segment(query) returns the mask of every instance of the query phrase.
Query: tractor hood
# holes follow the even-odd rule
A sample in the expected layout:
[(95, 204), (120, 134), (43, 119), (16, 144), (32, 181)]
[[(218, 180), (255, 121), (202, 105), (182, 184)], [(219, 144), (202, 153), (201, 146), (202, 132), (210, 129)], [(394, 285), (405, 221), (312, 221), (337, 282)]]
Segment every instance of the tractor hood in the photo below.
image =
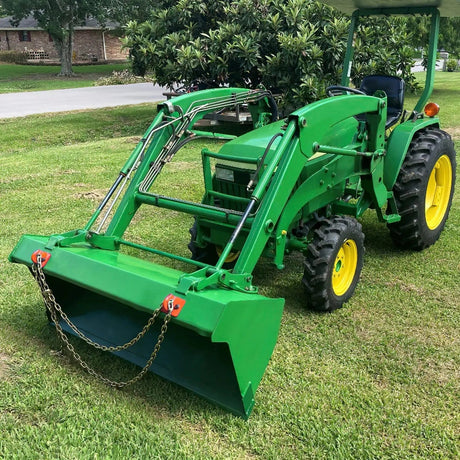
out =
[[(249, 132), (230, 141), (224, 144), (218, 153), (225, 155), (228, 155), (230, 160), (234, 154), (245, 157), (249, 160), (258, 160), (263, 154), (271, 138), (278, 133), (282, 132), (281, 128), (285, 122), (281, 120), (275, 123), (270, 124)], [(274, 152), (278, 146), (279, 142), (278, 138), (272, 144), (270, 151)]]
[[(219, 154), (228, 156), (229, 161), (236, 157), (244, 157), (249, 161), (257, 161), (261, 158), (273, 136), (283, 132), (282, 127), (286, 124), (286, 119), (281, 121), (267, 125), (252, 131), (226, 143), (220, 149)], [(357, 121), (353, 118), (348, 118), (335, 124), (333, 129), (328, 132), (325, 138), (321, 140), (325, 144), (337, 146), (345, 144), (351, 144), (357, 128)], [(265, 163), (269, 162), (272, 155), (278, 147), (281, 138), (276, 138), (272, 144), (266, 157)], [(321, 102), (321, 100), (310, 104), (310, 107)]]

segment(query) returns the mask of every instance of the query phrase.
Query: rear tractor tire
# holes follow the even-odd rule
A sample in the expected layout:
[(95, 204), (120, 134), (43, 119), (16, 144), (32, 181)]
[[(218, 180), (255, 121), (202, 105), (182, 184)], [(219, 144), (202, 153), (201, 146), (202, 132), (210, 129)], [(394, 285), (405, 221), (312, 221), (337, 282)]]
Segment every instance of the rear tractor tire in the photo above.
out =
[(449, 134), (437, 128), (430, 127), (417, 133), (411, 143), (393, 190), (401, 220), (388, 225), (392, 239), (395, 245), (406, 249), (421, 250), (427, 248), (438, 240), (447, 220), (452, 201), (455, 183), (456, 165), (455, 150)]
[(364, 250), (364, 236), (361, 225), (354, 218), (334, 216), (329, 219), (323, 220), (320, 226), (314, 230), (312, 242), (309, 244), (304, 264), (304, 274), (302, 282), (308, 299), (308, 306), (317, 311), (332, 311), (339, 308), (351, 298), (358, 282), (363, 264)]

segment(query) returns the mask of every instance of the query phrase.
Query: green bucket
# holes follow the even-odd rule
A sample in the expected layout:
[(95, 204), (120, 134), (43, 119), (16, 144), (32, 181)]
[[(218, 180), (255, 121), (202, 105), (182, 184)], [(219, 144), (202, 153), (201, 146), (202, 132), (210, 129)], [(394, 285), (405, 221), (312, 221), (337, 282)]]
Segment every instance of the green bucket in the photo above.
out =
[[(172, 317), (159, 352), (149, 371), (180, 385), (246, 419), (254, 406), (254, 396), (276, 344), (285, 299), (273, 299), (216, 286), (180, 294), (175, 292), (182, 272), (114, 251), (85, 246), (75, 247), (47, 247), (49, 236), (24, 235), (9, 256), (10, 261), (31, 267), (33, 263), (31, 257), (38, 250), (51, 254), (43, 269), (47, 281), (63, 311), (84, 335), (101, 345), (114, 346), (128, 342), (142, 329), (154, 312), (170, 294), (174, 295), (186, 302), (177, 317)], [(142, 368), (149, 358), (157, 340), (162, 321), (154, 325), (141, 340), (127, 350), (114, 353)], [(62, 328), (74, 334), (65, 322), (59, 320)]]

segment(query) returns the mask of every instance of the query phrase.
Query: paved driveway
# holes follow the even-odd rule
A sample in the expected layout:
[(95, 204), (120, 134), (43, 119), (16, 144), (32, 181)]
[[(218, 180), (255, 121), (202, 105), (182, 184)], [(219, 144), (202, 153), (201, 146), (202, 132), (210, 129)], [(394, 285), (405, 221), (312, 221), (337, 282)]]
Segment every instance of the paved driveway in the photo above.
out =
[(140, 83), (136, 84), (92, 87), (57, 90), (0, 94), (0, 118), (19, 117), (34, 114), (100, 108), (160, 101), (166, 99), (162, 94), (166, 89), (149, 83)]

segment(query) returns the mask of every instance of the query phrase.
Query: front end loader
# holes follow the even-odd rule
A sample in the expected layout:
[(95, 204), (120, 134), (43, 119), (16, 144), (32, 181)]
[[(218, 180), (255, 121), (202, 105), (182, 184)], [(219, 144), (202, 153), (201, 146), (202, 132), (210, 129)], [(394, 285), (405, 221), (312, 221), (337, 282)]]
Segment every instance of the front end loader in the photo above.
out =
[[(351, 297), (358, 282), (363, 263), (364, 237), (358, 218), (369, 209), (374, 209), (399, 246), (420, 250), (436, 242), (449, 214), (455, 180), (455, 152), (449, 135), (440, 129), (436, 113), (421, 111), (431, 93), (440, 10), (424, 1), (383, 2), (331, 1), (325, 2), (354, 12), (341, 85), (328, 88), (329, 97), (295, 111), (283, 120), (276, 120), (276, 106), (270, 91), (235, 88), (218, 88), (188, 93), (158, 105), (158, 114), (126, 162), (101, 204), (83, 228), (49, 236), (24, 235), (10, 255), (10, 261), (28, 266), (41, 289), (49, 319), (73, 356), (88, 372), (119, 388), (136, 381), (149, 370), (182, 386), (247, 419), (254, 404), (254, 396), (277, 340), (285, 300), (262, 297), (253, 283), (253, 270), (261, 257), (268, 258), (279, 270), (284, 268), (286, 254), (296, 250), (305, 254), (304, 274), (305, 305), (326, 312), (340, 307)], [(370, 76), (359, 89), (349, 87), (353, 35), (360, 17), (375, 14), (410, 14), (415, 12), (433, 16), (426, 90), (412, 113), (403, 112), (404, 85), (398, 77)], [(140, 210), (148, 207), (193, 220), (188, 257), (126, 238), (128, 228), (136, 225)], [(169, 196), (157, 188), (169, 165), (179, 164), (186, 145), (198, 139), (214, 140), (194, 162), (204, 190), (198, 201), (184, 194)], [(113, 382), (89, 367), (68, 339), (67, 331), (101, 350), (112, 352), (142, 367), (138, 375), (125, 382)], [(198, 125), (210, 114), (244, 106), (250, 111), (254, 129), (240, 136), (206, 130)], [(449, 15), (458, 14), (458, 2), (444, 0), (439, 7)], [(177, 270), (167, 260), (188, 268)], [(165, 264), (151, 261), (151, 257), (164, 260)]]

